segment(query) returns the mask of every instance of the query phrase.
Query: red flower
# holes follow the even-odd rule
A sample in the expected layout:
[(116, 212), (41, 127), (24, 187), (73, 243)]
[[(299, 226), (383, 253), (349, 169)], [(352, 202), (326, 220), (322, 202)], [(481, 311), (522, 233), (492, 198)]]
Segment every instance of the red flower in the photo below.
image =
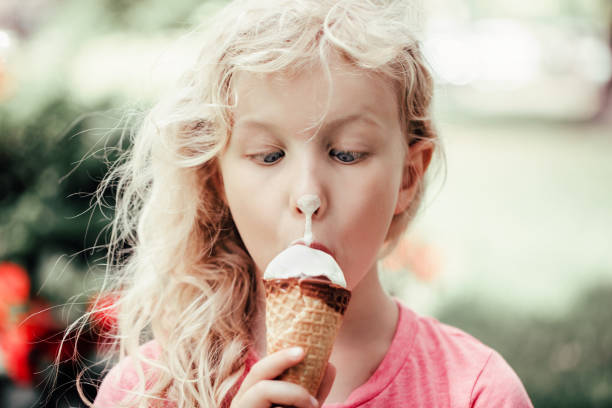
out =
[(31, 380), (31, 372), (28, 358), (31, 347), (28, 331), (25, 327), (19, 325), (23, 312), (21, 308), (28, 300), (30, 288), (30, 281), (27, 272), (20, 266), (14, 263), (2, 262), (0, 266), (0, 350), (7, 374), (17, 383), (28, 384)]
[(20, 304), (26, 302), (29, 297), (30, 287), (30, 280), (26, 270), (17, 264), (9, 262), (0, 263), (0, 301), (9, 304)]
[(17, 383), (25, 385), (30, 384), (32, 380), (32, 372), (29, 361), (29, 355), (31, 348), (31, 343), (29, 337), (27, 328), (23, 326), (18, 325), (10, 327), (8, 330), (2, 332), (0, 336), (0, 350), (2, 353), (6, 370), (9, 377)]
[[(61, 328), (53, 317), (48, 304), (43, 301), (33, 301), (26, 304), (27, 308), (18, 315), (16, 321), (9, 321), (4, 327), (0, 328), (0, 353), (5, 364), (7, 373), (15, 382), (26, 385), (31, 383), (35, 374), (40, 370), (36, 365), (40, 365), (43, 361), (52, 362), (57, 354), (59, 342), (50, 340), (54, 334), (61, 334)], [(35, 352), (39, 361), (33, 361), (30, 355)]]

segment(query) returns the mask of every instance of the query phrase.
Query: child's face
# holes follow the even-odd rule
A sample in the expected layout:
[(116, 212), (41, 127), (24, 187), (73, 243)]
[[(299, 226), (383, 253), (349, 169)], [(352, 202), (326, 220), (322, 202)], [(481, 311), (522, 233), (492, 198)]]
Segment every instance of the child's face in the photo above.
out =
[[(336, 61), (332, 66), (333, 90), (328, 108), (328, 84), (322, 70), (314, 70), (296, 77), (240, 74), (236, 86), (238, 101), (234, 114), (234, 126), (229, 145), (220, 158), (220, 165), (226, 199), (240, 234), (261, 275), (272, 258), (304, 234), (305, 217), (297, 208), (296, 201), (305, 194), (317, 194), (322, 204), (311, 220), (314, 240), (330, 249), (345, 275), (349, 289), (355, 288), (365, 275), (375, 267), (378, 253), (386, 237), (393, 215), (403, 210), (407, 204), (400, 199), (406, 154), (399, 119), (397, 98), (389, 82)], [(316, 135), (316, 123), (327, 109), (328, 113)]]

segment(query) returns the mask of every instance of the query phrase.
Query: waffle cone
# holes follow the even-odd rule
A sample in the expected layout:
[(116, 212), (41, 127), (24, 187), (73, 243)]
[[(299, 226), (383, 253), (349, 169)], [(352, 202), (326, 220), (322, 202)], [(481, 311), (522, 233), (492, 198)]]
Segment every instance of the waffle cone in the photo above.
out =
[(267, 353), (271, 354), (282, 349), (299, 346), (305, 350), (305, 356), (303, 361), (285, 371), (278, 379), (303, 386), (311, 395), (316, 396), (325, 371), (334, 342), (350, 297), (350, 291), (332, 283), (318, 280), (290, 278), (265, 280), (264, 284), (266, 293), (266, 323)]

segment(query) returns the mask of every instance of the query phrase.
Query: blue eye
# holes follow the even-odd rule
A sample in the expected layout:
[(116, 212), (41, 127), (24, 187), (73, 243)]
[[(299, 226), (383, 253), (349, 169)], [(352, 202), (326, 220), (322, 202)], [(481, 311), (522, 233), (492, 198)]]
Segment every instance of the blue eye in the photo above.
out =
[(282, 158), (285, 154), (285, 152), (281, 150), (277, 150), (272, 152), (266, 153), (260, 153), (251, 155), (250, 157), (254, 160), (263, 164), (273, 164)]
[(273, 163), (277, 161), (285, 155), (285, 153), (284, 152), (279, 150), (265, 155), (263, 158), (264, 163)]
[(360, 159), (365, 155), (364, 153), (348, 151), (344, 151), (333, 149), (331, 149), (329, 153), (330, 156), (343, 163), (352, 163)]

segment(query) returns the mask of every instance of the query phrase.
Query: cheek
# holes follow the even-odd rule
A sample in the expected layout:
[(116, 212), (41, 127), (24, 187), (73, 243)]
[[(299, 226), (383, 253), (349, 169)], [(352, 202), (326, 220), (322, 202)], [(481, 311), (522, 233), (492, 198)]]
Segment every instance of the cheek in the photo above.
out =
[(232, 216), (244, 245), (252, 258), (259, 272), (262, 272), (275, 255), (283, 249), (286, 242), (279, 237), (292, 235), (283, 233), (282, 210), (281, 206), (283, 202), (282, 194), (277, 182), (271, 182), (270, 176), (260, 177), (254, 174), (252, 169), (239, 169), (229, 166), (225, 170), (222, 166), (225, 194)]
[(358, 217), (360, 221), (357, 226), (361, 225), (363, 231), (361, 235), (367, 235), (374, 234), (378, 236), (385, 235), (393, 215), (397, 201), (398, 196), (400, 179), (399, 172), (392, 167), (384, 167), (371, 172), (368, 176), (363, 178), (364, 182), (358, 196), (352, 198), (357, 205)]
[[(354, 287), (375, 264), (380, 250), (386, 237), (393, 216), (399, 188), (399, 178), (392, 172), (385, 171), (380, 173), (374, 172), (368, 177), (363, 179), (369, 182), (361, 184), (361, 188), (353, 190), (350, 199), (345, 200), (344, 225), (342, 236), (343, 244), (343, 253), (342, 266), (350, 285)], [(380, 180), (388, 180), (382, 184)]]
[(265, 205), (261, 200), (264, 195), (254, 194), (257, 190), (256, 184), (253, 180), (249, 180), (248, 173), (229, 165), (221, 166), (223, 178), (223, 186), (227, 203), (235, 224), (242, 239), (247, 249), (256, 262), (257, 261), (253, 255), (260, 252), (258, 247), (253, 244), (258, 243), (257, 236), (265, 233), (260, 224), (261, 219)]

